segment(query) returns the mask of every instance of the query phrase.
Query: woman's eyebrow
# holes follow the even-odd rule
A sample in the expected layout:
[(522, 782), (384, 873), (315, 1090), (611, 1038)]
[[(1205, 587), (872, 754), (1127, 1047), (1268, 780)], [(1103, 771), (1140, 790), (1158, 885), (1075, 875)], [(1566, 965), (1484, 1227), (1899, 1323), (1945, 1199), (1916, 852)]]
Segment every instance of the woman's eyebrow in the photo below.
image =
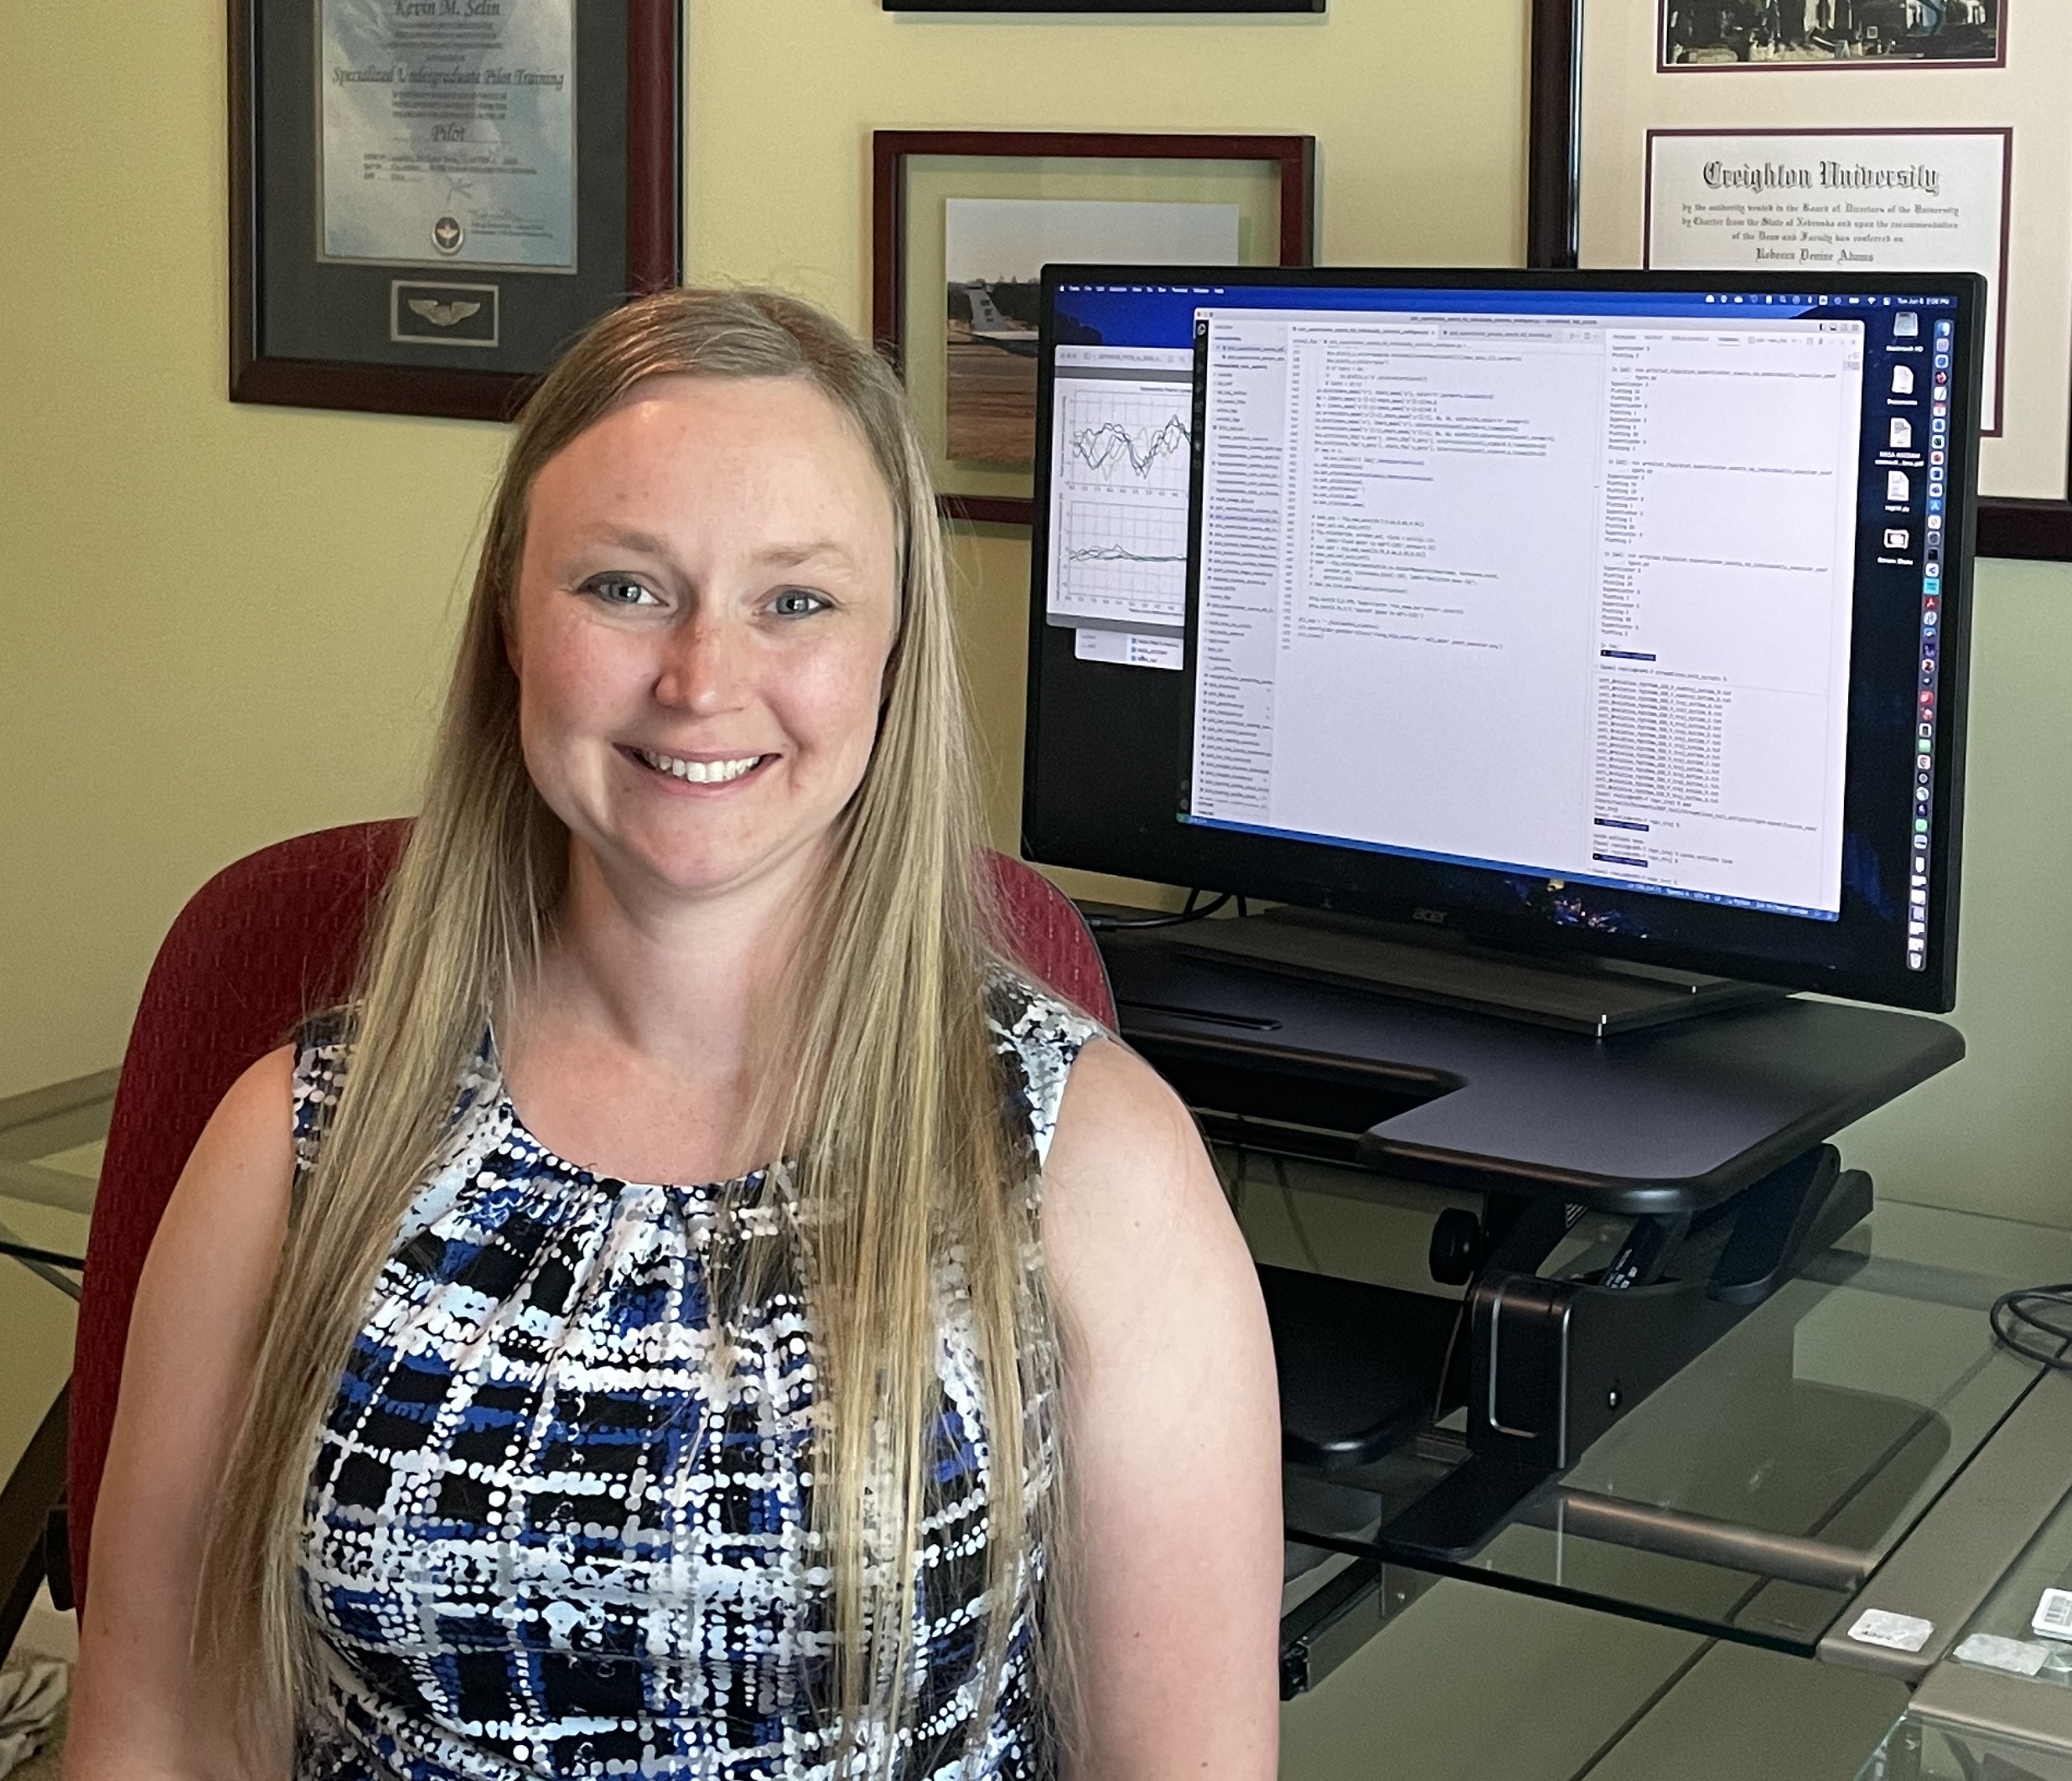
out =
[(671, 554), (670, 545), (660, 536), (639, 529), (607, 523), (587, 532), (576, 540), (577, 549), (603, 544), (639, 552), (657, 558), (668, 558)]
[[(605, 523), (582, 534), (572, 541), (575, 551), (602, 546), (635, 551), (656, 559), (669, 560), (674, 554), (670, 542), (660, 535), (635, 527)], [(791, 567), (807, 562), (831, 558), (852, 565), (856, 560), (853, 551), (837, 540), (826, 539), (802, 542), (773, 544), (756, 553), (757, 562), (777, 567)]]
[(758, 561), (778, 567), (795, 567), (805, 562), (828, 557), (837, 558), (845, 563), (853, 563), (856, 558), (848, 547), (834, 540), (821, 540), (806, 543), (773, 545), (758, 553)]

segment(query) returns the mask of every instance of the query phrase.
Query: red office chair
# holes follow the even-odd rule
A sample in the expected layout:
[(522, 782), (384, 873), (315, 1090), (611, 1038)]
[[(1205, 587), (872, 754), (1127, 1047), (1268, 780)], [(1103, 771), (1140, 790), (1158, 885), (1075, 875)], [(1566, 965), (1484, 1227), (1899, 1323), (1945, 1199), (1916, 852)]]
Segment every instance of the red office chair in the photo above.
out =
[[(239, 1074), (285, 1038), (304, 1013), (338, 1000), (350, 979), (370, 903), (397, 862), (409, 826), (397, 820), (324, 830), (267, 847), (227, 867), (197, 892), (174, 922), (153, 964), (131, 1033), (111, 1119), (86, 1259), (70, 1391), (67, 1491), (70, 1594), (83, 1605), (94, 1509), (113, 1419), (127, 1328), (138, 1276), (170, 1192), (209, 1116)], [(997, 854), (988, 857), (1007, 937), (1018, 959), (1034, 976), (1111, 1027), (1116, 1017), (1103, 964), (1083, 919), (1065, 896), (1028, 866)]]

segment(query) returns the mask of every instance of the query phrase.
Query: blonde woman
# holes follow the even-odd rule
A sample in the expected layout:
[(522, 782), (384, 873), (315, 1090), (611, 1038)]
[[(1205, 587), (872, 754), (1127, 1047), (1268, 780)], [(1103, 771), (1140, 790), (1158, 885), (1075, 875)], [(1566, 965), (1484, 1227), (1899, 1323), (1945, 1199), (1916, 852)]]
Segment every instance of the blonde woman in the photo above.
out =
[(1278, 1444), (1270, 1349), (1253, 1273), (1185, 1113), (1142, 1063), (1002, 965), (987, 934), (954, 640), (929, 480), (895, 382), (871, 354), (817, 312), (771, 293), (669, 293), (601, 321), (545, 382), (518, 427), (490, 520), (427, 796), (352, 1000), (251, 1068), (215, 1112), (176, 1191), (142, 1278), (103, 1493), (68, 1763), (73, 1781), (557, 1776), (1267, 1777), (1274, 1770)]

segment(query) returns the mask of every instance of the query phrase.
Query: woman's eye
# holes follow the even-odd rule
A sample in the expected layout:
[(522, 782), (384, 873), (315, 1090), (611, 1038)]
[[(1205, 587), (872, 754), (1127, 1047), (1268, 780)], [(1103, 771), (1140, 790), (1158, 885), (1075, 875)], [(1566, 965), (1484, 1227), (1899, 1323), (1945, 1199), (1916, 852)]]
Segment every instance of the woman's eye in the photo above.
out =
[(607, 604), (627, 607), (660, 603), (651, 592), (639, 582), (625, 577), (608, 575), (593, 577), (584, 584), (584, 589)]
[(805, 617), (825, 608), (828, 603), (822, 596), (801, 589), (787, 589), (775, 596), (770, 603), (770, 609), (779, 616), (788, 618)]

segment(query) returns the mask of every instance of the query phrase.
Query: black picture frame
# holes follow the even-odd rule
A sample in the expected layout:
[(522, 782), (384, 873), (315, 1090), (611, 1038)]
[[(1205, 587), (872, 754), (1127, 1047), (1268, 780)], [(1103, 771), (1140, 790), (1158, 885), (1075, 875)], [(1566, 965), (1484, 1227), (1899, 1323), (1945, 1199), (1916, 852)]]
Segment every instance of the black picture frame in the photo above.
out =
[[(578, 254), (575, 273), (330, 263), (319, 258), (316, 240), (316, 0), (229, 0), (231, 225), (229, 394), (232, 401), (489, 420), (510, 419), (566, 344), (598, 316), (631, 297), (681, 282), (681, 0), (583, 0), (576, 11)], [(396, 314), (413, 274), (430, 289), (486, 293), (494, 329), (475, 324), (476, 338), (396, 339)]]
[(1223, 13), (1321, 14), (1326, 11), (1327, 0), (881, 0), (882, 9), (889, 12), (932, 13)]
[[(1575, 268), (1578, 263), (1582, 106), (1582, 34), (1587, 0), (1532, 0), (1530, 48), (1527, 215), (1527, 266), (1531, 268)], [(2072, 461), (2067, 462), (2067, 498), (2057, 500), (1981, 496), (1977, 508), (1976, 552), (1982, 557), (2072, 562)]]

